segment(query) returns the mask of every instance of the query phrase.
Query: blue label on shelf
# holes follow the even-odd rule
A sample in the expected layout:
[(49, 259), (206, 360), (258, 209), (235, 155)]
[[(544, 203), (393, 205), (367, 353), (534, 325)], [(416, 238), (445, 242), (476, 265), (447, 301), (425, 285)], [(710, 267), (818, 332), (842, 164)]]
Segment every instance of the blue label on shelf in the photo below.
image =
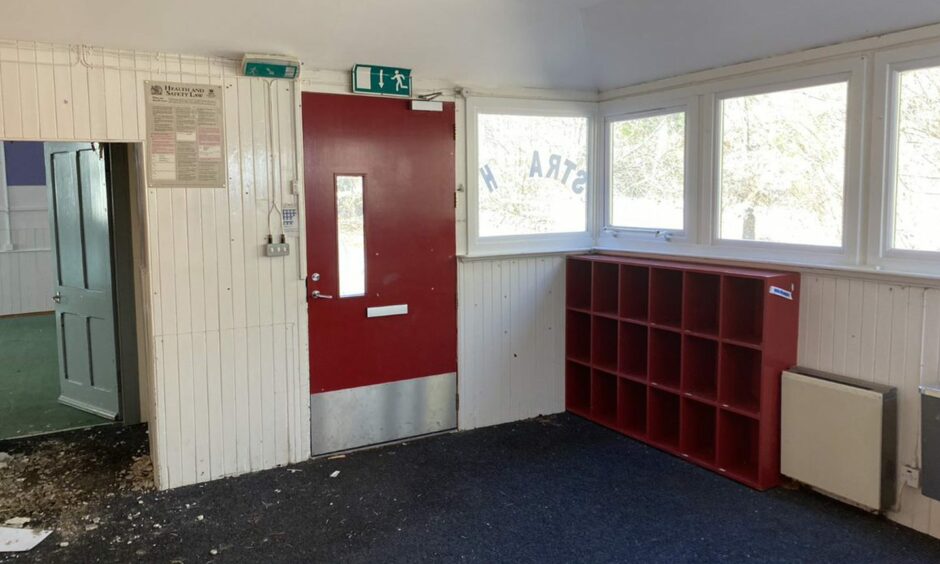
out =
[(793, 300), (792, 292), (783, 289), (775, 286), (771, 286), (769, 292), (770, 294), (778, 296), (784, 298), (788, 300)]

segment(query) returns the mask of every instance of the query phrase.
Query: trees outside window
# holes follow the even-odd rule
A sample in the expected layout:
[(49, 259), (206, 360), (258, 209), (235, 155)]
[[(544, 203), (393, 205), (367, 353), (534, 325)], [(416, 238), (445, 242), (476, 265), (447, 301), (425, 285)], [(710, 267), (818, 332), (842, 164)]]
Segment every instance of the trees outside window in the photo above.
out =
[(721, 138), (719, 167), (720, 215), (720, 235), (721, 239), (744, 240), (832, 247), (842, 247), (843, 233), (848, 83), (840, 82), (816, 86), (722, 99), (719, 113)]

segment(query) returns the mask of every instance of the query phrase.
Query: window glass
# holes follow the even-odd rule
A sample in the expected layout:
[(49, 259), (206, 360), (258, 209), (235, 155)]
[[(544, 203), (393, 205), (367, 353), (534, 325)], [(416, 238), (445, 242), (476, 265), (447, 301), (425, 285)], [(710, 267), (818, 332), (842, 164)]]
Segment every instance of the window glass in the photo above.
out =
[(894, 221), (893, 246), (899, 249), (925, 251), (940, 251), (940, 228), (937, 223), (940, 216), (940, 66), (899, 72), (897, 114), (896, 175), (894, 181)]
[(479, 237), (483, 237), (583, 232), (587, 230), (588, 147), (589, 121), (587, 117), (562, 117), (480, 114), (478, 118), (478, 146), (479, 178), (478, 201)]
[(363, 176), (336, 176), (336, 198), (338, 241), (339, 281), (339, 294), (341, 298), (365, 295), (365, 250), (363, 192)]
[(610, 191), (610, 221), (612, 226), (632, 228), (649, 228), (682, 230), (684, 225), (685, 145), (685, 112), (675, 112), (662, 115), (643, 117), (610, 123)]
[(837, 247), (842, 245), (847, 103), (848, 87), (846, 82), (725, 99), (721, 101), (720, 216), (720, 234), (723, 239), (746, 240)]

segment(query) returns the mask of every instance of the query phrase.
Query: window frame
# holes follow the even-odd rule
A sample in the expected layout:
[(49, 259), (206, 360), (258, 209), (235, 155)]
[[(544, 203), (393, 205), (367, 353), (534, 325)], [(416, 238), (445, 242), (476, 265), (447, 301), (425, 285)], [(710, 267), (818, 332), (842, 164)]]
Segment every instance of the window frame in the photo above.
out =
[[(598, 227), (597, 246), (618, 246), (619, 241), (629, 241), (632, 247), (641, 250), (661, 250), (663, 246), (697, 243), (698, 237), (699, 221), (696, 211), (700, 199), (698, 160), (699, 156), (700, 116), (698, 96), (688, 92), (680, 91), (663, 96), (657, 95), (601, 103), (601, 111), (604, 125), (601, 140), (603, 145), (604, 195), (599, 200), (598, 217), (604, 218)], [(613, 151), (611, 129), (614, 123), (635, 119), (665, 115), (684, 112), (685, 118), (683, 229), (678, 230), (620, 226), (613, 225), (612, 219), (613, 183)]]
[[(724, 81), (705, 96), (705, 123), (707, 128), (703, 164), (706, 170), (704, 188), (708, 196), (708, 238), (702, 242), (713, 248), (719, 256), (757, 260), (790, 260), (805, 263), (856, 265), (861, 257), (862, 195), (862, 157), (865, 140), (865, 112), (866, 56), (852, 58), (785, 69)], [(746, 241), (722, 238), (720, 234), (721, 222), (721, 152), (722, 143), (721, 102), (730, 98), (771, 93), (841, 82), (846, 82), (847, 92), (844, 178), (843, 187), (842, 243), (839, 247), (760, 241)]]
[(929, 274), (934, 275), (940, 274), (940, 251), (931, 251), (900, 249), (893, 246), (894, 238), (897, 155), (899, 124), (897, 112), (899, 101), (899, 75), (905, 71), (940, 66), (940, 43), (880, 51), (874, 55), (874, 96), (872, 113), (873, 135), (871, 153), (871, 163), (868, 261), (875, 269)]
[[(469, 97), (467, 101), (467, 255), (472, 256), (496, 256), (500, 255), (591, 250), (594, 245), (594, 212), (597, 181), (596, 142), (597, 104), (590, 102), (566, 102), (542, 100), (478, 97)], [(479, 201), (480, 191), (478, 137), (478, 117), (482, 115), (513, 115), (539, 117), (571, 117), (586, 118), (588, 122), (587, 139), (587, 161), (588, 181), (585, 191), (585, 230), (580, 232), (480, 237)]]

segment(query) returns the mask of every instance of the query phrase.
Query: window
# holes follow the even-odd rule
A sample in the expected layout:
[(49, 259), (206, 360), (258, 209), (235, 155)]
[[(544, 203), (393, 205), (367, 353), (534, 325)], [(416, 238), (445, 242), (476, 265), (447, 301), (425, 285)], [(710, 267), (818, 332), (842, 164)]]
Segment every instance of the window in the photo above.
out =
[(513, 103), (494, 99), (474, 100), (469, 104), (471, 120), (471, 189), (469, 201), (470, 251), (474, 254), (492, 254), (505, 251), (571, 250), (591, 247), (589, 216), (591, 197), (591, 151), (593, 105), (535, 102)]
[(893, 196), (891, 226), (891, 247), (899, 250), (940, 252), (940, 230), (937, 226), (937, 221), (940, 216), (940, 66), (899, 71), (896, 78), (897, 99), (895, 109), (895, 162), (893, 178), (888, 179)]
[(720, 132), (718, 185), (720, 208), (718, 217), (720, 239), (832, 247), (842, 247), (845, 182), (848, 98), (848, 81), (725, 98), (719, 101), (719, 128)]
[(365, 253), (363, 176), (339, 175), (335, 177), (336, 195), (339, 277), (339, 298), (363, 296), (365, 292)]
[(681, 231), (685, 228), (684, 221), (686, 139), (686, 113), (681, 110), (612, 121), (609, 125), (609, 180), (610, 194), (609, 223), (611, 227), (642, 229), (661, 229)]

